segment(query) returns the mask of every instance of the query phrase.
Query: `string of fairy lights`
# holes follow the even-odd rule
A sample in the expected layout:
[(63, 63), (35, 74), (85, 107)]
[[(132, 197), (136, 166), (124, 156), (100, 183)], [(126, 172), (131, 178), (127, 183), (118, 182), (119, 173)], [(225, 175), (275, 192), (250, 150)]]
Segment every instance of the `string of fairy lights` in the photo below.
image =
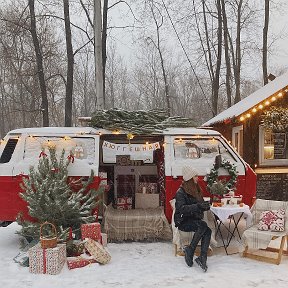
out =
[(239, 116), (239, 120), (240, 122), (244, 122), (245, 120), (249, 119), (259, 111), (261, 111), (265, 108), (269, 106), (279, 99), (282, 99), (284, 95), (287, 95), (288, 90), (287, 86), (283, 91), (278, 92), (277, 94), (273, 94), (273, 95), (267, 98), (263, 101), (259, 103), (243, 113)]

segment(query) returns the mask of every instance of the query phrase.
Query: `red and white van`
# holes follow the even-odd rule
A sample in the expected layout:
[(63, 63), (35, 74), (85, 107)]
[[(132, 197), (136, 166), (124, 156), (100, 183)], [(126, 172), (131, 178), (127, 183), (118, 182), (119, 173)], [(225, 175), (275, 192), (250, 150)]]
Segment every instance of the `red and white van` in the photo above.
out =
[[(147, 135), (134, 135), (120, 131), (111, 131), (86, 127), (49, 127), (45, 128), (27, 128), (10, 131), (1, 141), (0, 150), (0, 222), (13, 221), (20, 211), (27, 213), (26, 204), (19, 196), (20, 185), (23, 176), (27, 176), (31, 165), (37, 166), (42, 148), (47, 154), (49, 145), (54, 145), (60, 154), (64, 148), (67, 156), (72, 152), (74, 156), (74, 162), (68, 166), (70, 177), (89, 176), (92, 169), (95, 173), (93, 187), (98, 187), (100, 182), (109, 184), (110, 189), (104, 197), (106, 203), (113, 203), (116, 209), (125, 209), (144, 208), (164, 206), (166, 217), (170, 222), (172, 213), (169, 202), (174, 196), (182, 180), (181, 172), (184, 165), (190, 165), (196, 168), (199, 172), (201, 186), (205, 192), (205, 196), (209, 196), (206, 187), (205, 176), (210, 172), (215, 160), (215, 156), (221, 154), (222, 158), (236, 165), (238, 173), (236, 193), (243, 195), (243, 202), (251, 206), (256, 193), (256, 174), (231, 146), (220, 133), (212, 130), (189, 128), (170, 128), (158, 133)], [(219, 168), (219, 176), (224, 177), (229, 175), (225, 169)]]

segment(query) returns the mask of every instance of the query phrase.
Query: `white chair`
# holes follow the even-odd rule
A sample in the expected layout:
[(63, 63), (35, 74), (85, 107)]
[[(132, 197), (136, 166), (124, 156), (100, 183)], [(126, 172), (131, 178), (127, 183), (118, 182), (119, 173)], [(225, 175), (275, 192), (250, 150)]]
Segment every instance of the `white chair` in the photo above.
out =
[[(172, 216), (171, 225), (173, 236), (172, 243), (174, 244), (175, 252), (175, 256), (184, 256), (184, 247), (190, 245), (194, 232), (185, 232), (180, 230), (176, 227), (175, 226), (174, 220), (175, 206), (175, 199), (173, 199), (169, 201), (173, 211)], [(204, 213), (204, 216), (205, 220), (210, 228), (214, 231), (215, 227), (211, 218), (210, 211), (207, 212), (209, 213)], [(211, 238), (211, 245), (215, 246), (218, 244), (217, 243), (212, 235)], [(200, 252), (200, 243), (196, 249), (195, 254), (195, 255), (199, 256)], [(208, 256), (211, 256), (213, 252), (212, 248), (209, 245)], [(214, 233), (211, 234), (213, 235)]]
[[(251, 209), (252, 214), (253, 216), (252, 221), (252, 225), (244, 231), (242, 239), (245, 245), (245, 249), (243, 253), (243, 257), (245, 257), (261, 261), (275, 264), (279, 265), (282, 258), (282, 254), (288, 254), (288, 250), (284, 251), (285, 238), (286, 240), (286, 249), (288, 249), (288, 202), (284, 201), (277, 201), (269, 200), (257, 199)], [(260, 218), (261, 212), (265, 211), (276, 210), (280, 209), (285, 209), (285, 224), (284, 231), (278, 232), (280, 231), (274, 232), (270, 230), (266, 231), (258, 230), (258, 225)], [(281, 241), (277, 248), (271, 246), (271, 240), (274, 240), (281, 237)], [(269, 253), (265, 252), (268, 251)]]

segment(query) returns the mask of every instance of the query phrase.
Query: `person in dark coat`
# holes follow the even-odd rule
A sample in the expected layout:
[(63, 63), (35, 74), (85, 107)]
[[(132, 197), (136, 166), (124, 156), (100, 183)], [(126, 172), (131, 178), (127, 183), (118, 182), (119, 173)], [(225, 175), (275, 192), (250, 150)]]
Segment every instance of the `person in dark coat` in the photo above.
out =
[(183, 176), (183, 182), (176, 193), (175, 211), (174, 218), (175, 225), (179, 230), (187, 232), (195, 232), (189, 246), (184, 248), (186, 264), (190, 267), (192, 267), (194, 254), (197, 246), (201, 239), (201, 252), (199, 257), (194, 260), (206, 273), (207, 269), (207, 253), (209, 248), (212, 231), (204, 220), (204, 211), (210, 210), (210, 203), (203, 200), (202, 192), (198, 182), (198, 174), (197, 170), (189, 166), (184, 166), (182, 170)]

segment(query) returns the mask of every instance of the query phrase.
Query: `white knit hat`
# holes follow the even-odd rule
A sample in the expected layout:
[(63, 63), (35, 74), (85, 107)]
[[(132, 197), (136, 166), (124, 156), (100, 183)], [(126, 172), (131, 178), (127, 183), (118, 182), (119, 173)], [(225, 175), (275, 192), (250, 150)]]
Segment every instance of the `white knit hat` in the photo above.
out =
[(186, 181), (187, 181), (196, 176), (198, 176), (198, 171), (195, 169), (189, 166), (184, 166), (182, 169), (183, 180)]

